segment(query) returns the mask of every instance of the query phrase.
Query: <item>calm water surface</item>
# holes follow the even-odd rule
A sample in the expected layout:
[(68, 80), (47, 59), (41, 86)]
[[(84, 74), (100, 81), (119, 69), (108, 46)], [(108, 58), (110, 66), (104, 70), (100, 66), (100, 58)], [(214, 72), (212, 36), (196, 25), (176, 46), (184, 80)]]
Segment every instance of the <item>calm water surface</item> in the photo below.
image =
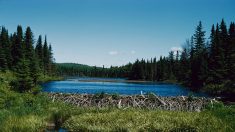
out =
[[(113, 94), (117, 93), (118, 94), (126, 95), (141, 94), (141, 93), (145, 94), (151, 92), (161, 96), (179, 96), (183, 95), (186, 96), (193, 92), (181, 86), (173, 84), (160, 84), (149, 82), (135, 83), (131, 82), (127, 82), (126, 83), (124, 79), (117, 79), (97, 78), (71, 78), (73, 79), (68, 79), (64, 81), (55, 81), (43, 84), (43, 91), (46, 92), (50, 92), (71, 93), (85, 93), (92, 94), (104, 92), (106, 93)], [(192, 93), (196, 96), (207, 96), (206, 94), (200, 93)]]

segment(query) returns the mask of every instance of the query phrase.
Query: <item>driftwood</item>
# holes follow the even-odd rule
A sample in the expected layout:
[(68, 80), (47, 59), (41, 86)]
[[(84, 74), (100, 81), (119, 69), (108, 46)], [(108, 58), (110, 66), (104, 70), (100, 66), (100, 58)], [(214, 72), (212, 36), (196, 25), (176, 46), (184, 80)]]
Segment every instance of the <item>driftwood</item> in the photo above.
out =
[(59, 100), (68, 103), (78, 106), (83, 107), (114, 107), (121, 108), (125, 109), (131, 107), (139, 108), (154, 109), (170, 110), (187, 111), (201, 111), (208, 104), (212, 104), (217, 101), (216, 100), (208, 98), (202, 97), (189, 97), (185, 96), (169, 97), (165, 97), (157, 96), (153, 94), (149, 95), (131, 95), (133, 96), (122, 95), (122, 96), (102, 94), (98, 95), (90, 94), (72, 94), (52, 93), (48, 93), (48, 96), (52, 99), (53, 103), (55, 100)]

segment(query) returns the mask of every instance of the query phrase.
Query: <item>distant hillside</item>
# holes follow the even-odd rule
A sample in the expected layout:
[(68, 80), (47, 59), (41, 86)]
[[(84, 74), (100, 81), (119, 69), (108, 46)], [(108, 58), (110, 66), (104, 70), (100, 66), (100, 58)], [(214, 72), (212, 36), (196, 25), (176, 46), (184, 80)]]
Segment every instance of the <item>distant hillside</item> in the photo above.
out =
[(73, 63), (56, 63), (57, 68), (57, 72), (59, 75), (66, 76), (85, 76), (89, 70), (90, 72), (94, 67), (88, 65)]
[(81, 68), (79, 69), (87, 68), (85, 69), (90, 68), (94, 67), (93, 66), (85, 65), (85, 64), (71, 63), (57, 63), (55, 64), (60, 67), (64, 67), (73, 68), (71, 67), (77, 68)]
[(65, 76), (81, 76), (98, 77), (127, 77), (128, 73), (126, 72), (130, 71), (130, 66), (116, 67), (107, 68), (92, 66), (82, 64), (72, 63), (56, 63), (57, 73), (58, 75)]

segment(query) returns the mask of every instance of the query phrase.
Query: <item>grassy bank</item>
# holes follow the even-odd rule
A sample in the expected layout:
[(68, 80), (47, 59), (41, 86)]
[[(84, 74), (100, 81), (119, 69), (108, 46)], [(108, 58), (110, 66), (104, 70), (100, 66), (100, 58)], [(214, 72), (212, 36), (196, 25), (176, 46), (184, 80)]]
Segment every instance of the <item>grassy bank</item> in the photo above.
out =
[(62, 127), (70, 131), (121, 131), (187, 131), (185, 130), (194, 131), (235, 131), (235, 106), (224, 106), (221, 104), (217, 104), (213, 106), (209, 106), (205, 111), (199, 113), (197, 112), (164, 111), (157, 110), (135, 109), (131, 108), (127, 109), (107, 108), (97, 109), (99, 108), (91, 108), (77, 107), (61, 102), (53, 102), (47, 98), (47, 95), (42, 93), (35, 95), (28, 93), (20, 93), (10, 90), (11, 88), (9, 84), (14, 77), (13, 73), (1, 73), (0, 76), (0, 126), (0, 130), (5, 132), (12, 131), (22, 132), (26, 131), (28, 132), (43, 131), (53, 126), (57, 129)]

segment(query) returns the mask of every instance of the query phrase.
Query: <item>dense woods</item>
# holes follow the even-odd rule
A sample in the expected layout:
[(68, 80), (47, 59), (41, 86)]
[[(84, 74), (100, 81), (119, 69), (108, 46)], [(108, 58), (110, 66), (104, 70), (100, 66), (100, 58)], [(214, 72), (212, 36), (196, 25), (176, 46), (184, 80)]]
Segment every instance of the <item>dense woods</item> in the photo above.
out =
[(231, 95), (235, 93), (235, 25), (233, 21), (228, 28), (224, 20), (222, 20), (220, 24), (212, 25), (210, 33), (210, 37), (208, 40), (205, 36), (205, 32), (201, 21), (196, 27), (195, 32), (190, 39), (187, 39), (181, 50), (177, 51), (170, 51), (168, 57), (161, 56), (159, 60), (152, 58), (148, 60), (143, 59), (139, 60), (137, 59), (134, 63), (130, 63), (124, 66), (118, 67), (103, 68), (99, 67), (79, 66), (75, 64), (58, 64), (58, 68), (57, 72), (61, 75), (78, 75), (83, 76), (106, 77), (125, 77), (129, 79), (142, 80), (160, 81), (171, 82), (177, 82), (182, 84), (188, 86), (194, 90), (204, 90), (210, 93), (215, 94), (222, 94)]
[(37, 85), (38, 81), (41, 76), (47, 76), (47, 75), (51, 76), (54, 74), (55, 68), (51, 45), (48, 45), (47, 42), (46, 35), (43, 44), (42, 40), (42, 36), (40, 35), (38, 39), (36, 45), (34, 38), (33, 33), (30, 27), (27, 27), (25, 32), (23, 32), (23, 30), (21, 26), (17, 26), (17, 31), (12, 34), (9, 34), (7, 29), (5, 27), (1, 27), (0, 34), (0, 69), (1, 71), (5, 71), (9, 70), (14, 72), (15, 73), (17, 78), (16, 81), (12, 82), (12, 85), (14, 85), (14, 88), (21, 92), (30, 90)]
[(98, 67), (94, 66), (90, 66), (81, 64), (71, 63), (58, 63), (56, 64), (57, 70), (57, 74), (61, 76), (80, 76), (97, 77), (109, 77), (116, 78), (121, 77), (125, 78), (128, 77), (128, 73), (130, 72), (132, 64), (131, 64), (124, 66), (120, 67), (114, 66), (116, 67), (111, 66), (110, 68)]

